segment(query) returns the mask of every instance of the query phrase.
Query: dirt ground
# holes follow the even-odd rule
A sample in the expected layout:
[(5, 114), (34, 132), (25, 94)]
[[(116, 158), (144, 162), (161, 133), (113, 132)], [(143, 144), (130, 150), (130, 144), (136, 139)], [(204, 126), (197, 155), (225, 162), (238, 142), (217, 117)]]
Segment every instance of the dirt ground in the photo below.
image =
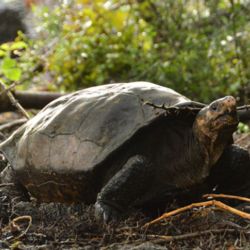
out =
[[(233, 250), (240, 249), (250, 249), (250, 227), (249, 220), (218, 210), (213, 207), (192, 209), (151, 226), (147, 227), (143, 227), (144, 224), (152, 219), (139, 211), (135, 211), (129, 218), (123, 220), (118, 223), (108, 224), (104, 224), (99, 222), (95, 219), (93, 206), (86, 206), (82, 204), (70, 205), (57, 204), (53, 203), (47, 204), (37, 204), (34, 202), (22, 202), (16, 197), (11, 199), (4, 194), (0, 189), (0, 221), (1, 225), (0, 236), (0, 249), (103, 249), (127, 249), (192, 249), (198, 250), (221, 249)], [(250, 151), (250, 134), (235, 135), (236, 143), (246, 148)], [(250, 205), (245, 204), (241, 206), (242, 210), (250, 211)], [(170, 210), (177, 207), (173, 204), (166, 208)]]

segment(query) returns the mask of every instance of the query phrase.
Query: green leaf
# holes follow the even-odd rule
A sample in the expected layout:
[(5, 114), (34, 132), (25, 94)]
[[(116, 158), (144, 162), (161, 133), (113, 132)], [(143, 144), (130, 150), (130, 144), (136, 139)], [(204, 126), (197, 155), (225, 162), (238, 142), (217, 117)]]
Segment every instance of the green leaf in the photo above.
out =
[(0, 48), (3, 50), (8, 51), (10, 48), (9, 44), (5, 43), (1, 45)]
[(4, 73), (5, 77), (12, 81), (16, 81), (20, 80), (22, 71), (20, 70), (22, 69), (16, 68), (9, 68), (11, 69), (3, 70), (3, 75)]
[(3, 59), (1, 67), (3, 71), (6, 70), (7, 70), (16, 66), (16, 62), (15, 60), (8, 57), (7, 57)]
[(11, 50), (15, 50), (24, 49), (28, 47), (26, 43), (22, 41), (18, 41), (20, 42), (15, 42), (11, 44), (10, 48)]
[(6, 52), (5, 51), (0, 49), (0, 57), (2, 57), (6, 56)]

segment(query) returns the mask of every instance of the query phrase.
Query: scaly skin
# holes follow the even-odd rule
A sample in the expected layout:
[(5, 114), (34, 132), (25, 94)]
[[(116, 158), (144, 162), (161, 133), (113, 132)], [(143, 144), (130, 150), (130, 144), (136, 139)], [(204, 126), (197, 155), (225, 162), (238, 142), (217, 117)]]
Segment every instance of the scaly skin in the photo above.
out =
[(250, 157), (248, 151), (236, 145), (231, 145), (225, 149), (221, 157), (212, 169), (210, 175), (206, 181), (210, 189), (215, 188), (214, 192), (219, 193), (224, 193), (249, 197), (250, 195)]
[[(236, 101), (233, 97), (229, 96), (215, 101), (208, 106), (202, 109), (198, 114), (193, 125), (193, 136), (189, 138), (189, 143), (186, 148), (185, 152), (181, 152), (181, 158), (187, 159), (187, 162), (180, 161), (181, 166), (169, 164), (169, 168), (174, 166), (178, 169), (185, 169), (185, 165), (190, 165), (195, 158), (197, 161), (192, 164), (199, 164), (200, 172), (200, 180), (206, 177), (211, 169), (221, 156), (226, 147), (231, 143), (233, 133), (236, 129), (238, 122), (236, 111)], [(163, 185), (159, 181), (154, 183), (155, 180), (160, 180), (154, 173), (154, 169), (160, 172), (161, 167), (155, 165), (156, 162), (152, 161), (153, 157), (149, 158), (147, 154), (140, 156), (132, 156), (121, 170), (104, 186), (99, 194), (95, 205), (97, 217), (107, 221), (112, 219), (116, 220), (120, 215), (122, 210), (128, 209), (134, 201), (147, 192), (150, 193), (150, 188), (154, 189), (154, 185)], [(168, 141), (163, 139), (159, 146), (164, 148)], [(196, 159), (195, 157), (199, 151), (202, 156), (200, 159)], [(170, 169), (165, 166), (167, 173), (171, 173)], [(165, 165), (170, 158), (166, 155)], [(164, 185), (161, 192), (165, 192)], [(150, 181), (150, 173), (153, 174)], [(187, 185), (182, 188), (189, 188)], [(232, 160), (232, 165), (236, 161)], [(168, 183), (164, 184), (167, 188)], [(199, 178), (196, 183), (199, 184)], [(173, 179), (177, 178), (173, 175)], [(160, 157), (165, 157), (164, 154)], [(192, 155), (190, 157), (190, 151)]]

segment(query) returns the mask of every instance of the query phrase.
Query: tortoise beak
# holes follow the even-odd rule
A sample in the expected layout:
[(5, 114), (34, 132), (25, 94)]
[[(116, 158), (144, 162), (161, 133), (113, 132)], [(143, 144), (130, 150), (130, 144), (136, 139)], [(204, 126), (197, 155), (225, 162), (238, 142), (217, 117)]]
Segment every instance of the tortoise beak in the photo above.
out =
[(219, 100), (219, 105), (218, 110), (219, 108), (219, 113), (218, 117), (224, 116), (228, 116), (230, 117), (238, 120), (237, 116), (236, 105), (236, 101), (234, 97), (231, 96), (227, 96)]
[(229, 115), (233, 115), (233, 116), (237, 115), (236, 108), (236, 102), (235, 98), (231, 96), (226, 96), (228, 97), (223, 98), (223, 101), (222, 99), (224, 106), (225, 104), (225, 114)]
[(213, 127), (216, 129), (221, 128), (225, 129), (227, 128), (236, 129), (237, 126), (239, 121), (238, 119), (236, 107), (236, 101), (234, 97), (230, 96), (226, 96), (226, 97), (219, 99), (212, 103), (211, 103), (209, 108), (211, 113), (214, 113), (214, 122)]

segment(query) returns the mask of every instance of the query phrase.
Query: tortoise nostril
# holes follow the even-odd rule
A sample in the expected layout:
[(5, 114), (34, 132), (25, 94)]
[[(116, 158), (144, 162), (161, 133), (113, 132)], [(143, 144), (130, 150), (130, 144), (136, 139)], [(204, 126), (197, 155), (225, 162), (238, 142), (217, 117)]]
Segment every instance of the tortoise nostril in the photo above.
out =
[(227, 96), (226, 98), (225, 96), (225, 100), (228, 104), (232, 105), (236, 105), (236, 99), (232, 96)]

